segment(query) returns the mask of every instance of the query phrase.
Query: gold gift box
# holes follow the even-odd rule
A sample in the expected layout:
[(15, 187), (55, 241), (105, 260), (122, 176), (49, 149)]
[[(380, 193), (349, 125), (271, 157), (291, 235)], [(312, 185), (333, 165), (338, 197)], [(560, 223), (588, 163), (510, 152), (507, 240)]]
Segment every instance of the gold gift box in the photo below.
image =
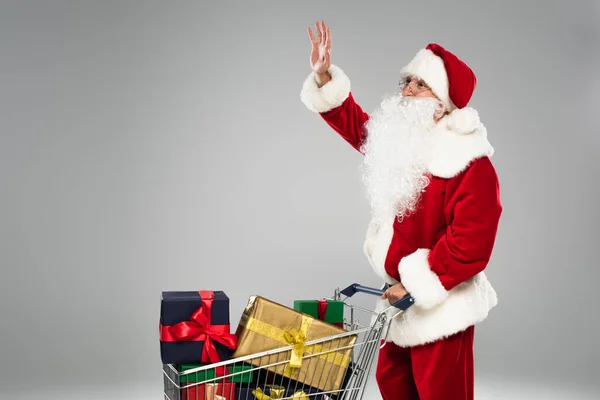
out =
[(237, 358), (293, 345), (293, 349), (261, 357), (256, 357), (245, 362), (324, 391), (338, 390), (341, 386), (347, 369), (350, 363), (354, 345), (357, 339), (355, 334), (310, 345), (303, 345), (307, 342), (347, 332), (345, 330), (259, 296), (251, 296), (239, 322), (236, 333), (238, 345), (233, 357)]

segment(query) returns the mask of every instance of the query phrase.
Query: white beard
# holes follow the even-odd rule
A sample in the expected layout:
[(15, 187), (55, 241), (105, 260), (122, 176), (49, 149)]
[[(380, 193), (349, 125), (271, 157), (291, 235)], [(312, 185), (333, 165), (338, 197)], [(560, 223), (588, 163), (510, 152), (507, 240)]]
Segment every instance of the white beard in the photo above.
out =
[(381, 102), (381, 106), (371, 116), (367, 124), (367, 138), (361, 148), (364, 158), (361, 168), (363, 173), (362, 178), (367, 190), (374, 219), (384, 220), (393, 216), (401, 220), (415, 211), (421, 195), (429, 183), (426, 173), (435, 123), (433, 117), (440, 104), (437, 99), (429, 98), (404, 97), (398, 94), (387, 97)]

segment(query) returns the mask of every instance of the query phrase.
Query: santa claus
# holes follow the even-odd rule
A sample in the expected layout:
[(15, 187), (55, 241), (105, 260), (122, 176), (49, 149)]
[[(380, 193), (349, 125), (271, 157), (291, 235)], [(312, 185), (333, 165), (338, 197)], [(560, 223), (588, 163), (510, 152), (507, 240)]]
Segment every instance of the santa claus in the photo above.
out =
[(487, 132), (476, 111), (467, 106), (476, 86), (476, 77), (472, 70), (454, 54), (437, 44), (430, 44), (420, 50), (400, 71), (400, 88), (397, 94), (386, 97), (372, 114), (367, 114), (353, 98), (349, 79), (342, 69), (330, 62), (331, 41), (330, 30), (324, 22), (316, 24), (317, 36), (307, 29), (312, 44), (311, 61), (312, 71), (302, 85), (301, 100), (312, 111), (316, 113), (347, 142), (364, 156), (361, 170), (372, 212), (364, 243), (364, 252), (375, 273), (384, 281), (386, 292), (378, 302), (378, 310), (382, 310), (410, 293), (415, 304), (395, 318), (396, 310), (390, 310), (391, 328), (379, 355), (376, 376), (383, 399), (458, 400), (473, 399), (474, 375), (473, 347), (474, 325), (484, 320), (497, 302), (497, 295), (483, 271), (490, 261), (502, 210), (497, 174), (490, 160), (494, 151), (487, 138)]

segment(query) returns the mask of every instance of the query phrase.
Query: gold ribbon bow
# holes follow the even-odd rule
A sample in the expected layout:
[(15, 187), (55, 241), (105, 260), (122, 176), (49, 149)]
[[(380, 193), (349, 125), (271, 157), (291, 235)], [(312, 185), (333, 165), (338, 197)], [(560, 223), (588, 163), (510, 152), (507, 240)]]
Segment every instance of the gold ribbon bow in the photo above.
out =
[[(282, 399), (285, 394), (285, 388), (278, 387), (280, 388), (270, 388), (270, 396), (266, 394), (259, 388), (251, 392), (257, 400), (271, 400)], [(302, 391), (297, 391), (290, 397), (294, 399), (305, 400), (309, 400), (306, 393)]]
[(300, 330), (296, 330), (294, 327), (290, 327), (284, 334), (284, 337), (287, 342), (293, 346), (290, 359), (289, 366), (293, 368), (301, 368), (306, 339), (310, 323), (308, 319), (302, 318)]
[(305, 400), (309, 400), (307, 395), (305, 392), (301, 391), (296, 391), (292, 396), (292, 398), (296, 399)]

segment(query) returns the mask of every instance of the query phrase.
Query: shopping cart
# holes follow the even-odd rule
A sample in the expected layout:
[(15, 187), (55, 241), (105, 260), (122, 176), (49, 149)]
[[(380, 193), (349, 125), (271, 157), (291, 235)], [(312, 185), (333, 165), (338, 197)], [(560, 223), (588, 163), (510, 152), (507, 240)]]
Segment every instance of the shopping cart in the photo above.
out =
[[(164, 386), (164, 399), (173, 400), (268, 400), (283, 399), (320, 400), (358, 400), (363, 398), (366, 385), (382, 339), (387, 335), (391, 319), (404, 311), (414, 303), (413, 297), (408, 295), (378, 313), (355, 305), (349, 304), (346, 300), (358, 292), (380, 296), (385, 292), (379, 289), (353, 284), (342, 290), (335, 289), (333, 297), (324, 299), (342, 301), (345, 308), (344, 315), (349, 315), (349, 319), (344, 318), (344, 327), (347, 332), (306, 342), (305, 346), (317, 345), (320, 351), (310, 354), (304, 354), (302, 362), (308, 362), (310, 367), (312, 359), (350, 348), (351, 360), (347, 369), (338, 369), (336, 373), (343, 373), (344, 377), (336, 377), (337, 381), (342, 383), (337, 390), (314, 389), (320, 386), (314, 379), (330, 379), (331, 370), (323, 370), (321, 375), (314, 374), (309, 382), (300, 382), (272, 372), (274, 368), (280, 368), (290, 362), (289, 356), (292, 345), (182, 371), (175, 365), (163, 364)], [(357, 340), (347, 341), (350, 345), (343, 347), (333, 345), (336, 341), (340, 343), (350, 336), (355, 336)], [(223, 372), (217, 376), (212, 376), (208, 373), (218, 368)], [(388, 310), (399, 309), (392, 318), (388, 319)], [(253, 378), (250, 383), (246, 378), (251, 374)], [(366, 320), (370, 322), (360, 322)]]

